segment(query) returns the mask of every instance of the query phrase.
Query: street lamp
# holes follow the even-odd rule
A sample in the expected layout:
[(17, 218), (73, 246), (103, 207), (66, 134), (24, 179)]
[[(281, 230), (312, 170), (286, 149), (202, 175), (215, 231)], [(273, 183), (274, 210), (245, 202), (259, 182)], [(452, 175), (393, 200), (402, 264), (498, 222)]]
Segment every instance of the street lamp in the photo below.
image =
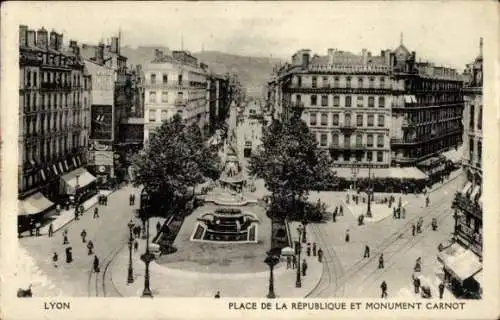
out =
[(367, 211), (366, 216), (371, 218), (372, 217), (371, 206), (372, 194), (371, 175), (371, 164), (369, 164), (368, 169), (368, 187), (367, 192), (368, 198), (367, 207)]
[[(297, 266), (296, 281), (296, 285), (295, 283), (296, 288), (301, 288), (301, 283), (300, 264), (301, 245), (300, 241), (296, 241), (295, 244), (295, 252), (297, 256)], [(301, 233), (301, 232), (300, 228), (298, 228), (299, 232), (299, 238)]]
[(357, 176), (359, 172), (360, 169), (358, 165), (357, 166), (357, 161), (354, 161), (353, 166), (351, 169), (352, 174), (354, 183), (354, 190), (352, 191), (356, 192), (357, 188)]
[(265, 260), (264, 261), (270, 268), (269, 289), (269, 291), (266, 297), (271, 299), (276, 298), (276, 296), (274, 290), (274, 280), (273, 271), (274, 267), (279, 261), (279, 256), (272, 250), (271, 250), (267, 252), (267, 256)]
[(150, 204), (145, 202), (149, 201), (149, 196), (146, 190), (144, 189), (141, 195), (141, 205), (143, 205), (143, 213), (146, 219), (146, 252), (141, 256), (141, 260), (145, 263), (145, 272), (144, 289), (141, 297), (153, 297), (150, 287), (150, 283), (149, 264), (156, 258), (149, 250), (149, 214), (147, 209)]
[(302, 221), (303, 228), (302, 231), (302, 243), (306, 243), (307, 241), (306, 227), (308, 223), (308, 222), (306, 217), (304, 217)]
[(128, 222), (129, 234), (129, 260), (128, 271), (127, 284), (130, 284), (134, 282), (133, 272), (132, 261), (132, 244), (133, 240), (132, 233), (132, 229), (134, 225), (131, 219), (129, 223)]

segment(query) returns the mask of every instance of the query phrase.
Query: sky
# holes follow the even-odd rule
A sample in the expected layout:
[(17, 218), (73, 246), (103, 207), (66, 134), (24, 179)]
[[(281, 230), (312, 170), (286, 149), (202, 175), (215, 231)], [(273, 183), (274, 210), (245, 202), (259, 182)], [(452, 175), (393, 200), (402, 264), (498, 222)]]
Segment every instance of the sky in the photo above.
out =
[(137, 46), (164, 46), (174, 49), (182, 48), (195, 52), (205, 49), (237, 54), (288, 59), (299, 49), (307, 48), (323, 56), (329, 47), (358, 53), (365, 48), (378, 55), (382, 49), (394, 49), (399, 45), (401, 32), (406, 47), (411, 51), (416, 51), (418, 58), (461, 69), (479, 54), (479, 37), (485, 37), (485, 48), (496, 40), (491, 33), (495, 10), (494, 1), (464, 1), (383, 1), (287, 2), (91, 2), (84, 3), (70, 2), (34, 2), (7, 3), (7, 11), (12, 21), (37, 29), (42, 26), (64, 33), (64, 40), (74, 39), (80, 42), (95, 43), (102, 39), (106, 39), (121, 30), (122, 45)]

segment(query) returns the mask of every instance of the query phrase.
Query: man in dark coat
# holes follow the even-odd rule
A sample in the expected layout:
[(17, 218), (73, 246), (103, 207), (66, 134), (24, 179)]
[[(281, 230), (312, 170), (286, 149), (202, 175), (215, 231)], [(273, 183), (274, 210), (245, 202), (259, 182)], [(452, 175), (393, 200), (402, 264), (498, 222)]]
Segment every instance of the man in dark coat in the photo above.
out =
[(385, 281), (383, 281), (380, 287), (382, 292), (381, 294), (381, 298), (387, 298), (387, 285)]
[(99, 212), (98, 207), (95, 207), (94, 210), (93, 218), (99, 218)]
[(302, 276), (306, 276), (308, 266), (306, 260), (304, 259), (302, 263)]
[(307, 243), (307, 247), (306, 250), (307, 256), (310, 256), (311, 254), (311, 244), (309, 243)]
[(421, 283), (419, 278), (418, 277), (414, 277), (413, 281), (414, 289), (415, 294), (418, 294), (419, 292), (420, 287)]
[(368, 245), (366, 245), (365, 248), (364, 254), (363, 258), (369, 258), (370, 256), (370, 249)]
[(51, 237), (52, 237), (54, 232), (53, 231), (53, 223), (50, 223), (48, 231), (48, 236)]
[(445, 287), (443, 282), (442, 281), (439, 285), (439, 298), (442, 299), (443, 297)]
[(92, 241), (90, 239), (87, 245), (88, 253), (88, 255), (92, 255), (93, 254), (93, 250), (94, 246)]
[(318, 258), (318, 262), (320, 262), (321, 264), (323, 255), (323, 250), (320, 248), (319, 247), (317, 254)]
[(316, 256), (317, 252), (317, 246), (315, 242), (313, 242), (312, 253), (313, 251), (313, 256)]
[(383, 253), (382, 253), (379, 258), (379, 262), (378, 267), (379, 269), (384, 268), (384, 260)]
[(93, 271), (97, 273), (100, 272), (99, 261), (98, 257), (97, 256), (97, 255), (94, 256), (93, 265)]
[(80, 235), (81, 235), (82, 241), (84, 243), (86, 242), (86, 238), (87, 234), (85, 230), (86, 229), (83, 229)]

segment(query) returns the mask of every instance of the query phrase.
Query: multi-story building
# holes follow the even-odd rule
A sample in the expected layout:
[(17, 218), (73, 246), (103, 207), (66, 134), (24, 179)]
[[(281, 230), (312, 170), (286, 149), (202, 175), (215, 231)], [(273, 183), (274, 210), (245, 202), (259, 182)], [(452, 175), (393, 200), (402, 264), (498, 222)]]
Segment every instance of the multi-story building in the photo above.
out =
[(19, 153), (18, 184), (21, 215), (30, 215), (40, 213), (52, 206), (53, 202), (61, 200), (61, 196), (70, 194), (80, 197), (85, 197), (92, 193), (94, 177), (82, 167), (86, 162), (85, 152), (86, 148), (89, 122), (88, 108), (91, 102), (89, 95), (91, 84), (76, 42), (71, 41), (69, 48), (63, 48), (63, 35), (54, 31), (50, 32), (42, 28), (37, 31), (29, 30), (27, 26), (22, 25), (19, 29), (20, 80), (19, 87)]
[(427, 172), (434, 170), (439, 163), (433, 156), (461, 144), (463, 99), (462, 90), (462, 78), (452, 69), (415, 61), (415, 52), (409, 52), (402, 43), (394, 50), (382, 50), (379, 56), (365, 50), (359, 55), (330, 48), (326, 56), (311, 55), (310, 50), (301, 50), (292, 57), (292, 63), (279, 66), (268, 83), (268, 101), (275, 117), (287, 116), (295, 105), (304, 107), (303, 117), (317, 138), (319, 147), (328, 149), (338, 166), (366, 165), (384, 167), (394, 166), (398, 167), (423, 165)]
[(468, 65), (464, 73), (465, 81), (464, 92), (465, 102), (464, 121), (466, 138), (464, 143), (465, 149), (462, 162), (466, 175), (465, 185), (456, 194), (452, 206), (454, 210), (455, 225), (454, 236), (455, 243), (449, 248), (440, 253), (438, 257), (444, 264), (445, 271), (450, 274), (452, 289), (459, 295), (468, 295), (477, 296), (481, 290), (481, 278), (483, 241), (482, 180), (482, 142), (483, 76), (483, 63), (482, 50), (483, 42), (481, 37), (479, 54), (474, 62)]
[(410, 52), (402, 43), (393, 53), (393, 77), (396, 87), (393, 92), (392, 117), (393, 129), (391, 133), (391, 139), (392, 163), (396, 166), (419, 166), (430, 175), (443, 166), (436, 156), (440, 153), (459, 146), (462, 142), (462, 115), (464, 102), (462, 89), (463, 79), (454, 69), (436, 66), (428, 62), (417, 62), (415, 52)]
[(391, 121), (392, 85), (390, 62), (390, 54), (384, 51), (380, 56), (374, 56), (366, 50), (360, 55), (333, 49), (329, 49), (326, 56), (311, 55), (310, 50), (301, 50), (292, 57), (292, 64), (283, 67), (277, 78), (278, 88), (274, 98), (278, 105), (277, 112), (287, 117), (292, 107), (299, 106), (305, 108), (301, 116), (316, 136), (320, 148), (328, 149), (339, 166), (349, 166), (355, 162), (361, 165), (370, 163), (375, 166), (386, 167), (390, 166), (390, 141), (389, 137)]
[(188, 123), (197, 123), (205, 133), (209, 122), (209, 106), (206, 93), (209, 74), (206, 66), (186, 51), (172, 51), (171, 54), (166, 54), (162, 51), (157, 49), (153, 60), (144, 67), (145, 83), (144, 82), (145, 94), (145, 118), (144, 138), (146, 142), (149, 138), (150, 132), (161, 125), (162, 121), (169, 119), (177, 113)]
[(226, 118), (228, 114), (230, 102), (229, 98), (229, 81), (226, 77), (211, 73), (208, 80), (207, 99), (209, 103), (209, 130), (212, 135), (217, 128)]

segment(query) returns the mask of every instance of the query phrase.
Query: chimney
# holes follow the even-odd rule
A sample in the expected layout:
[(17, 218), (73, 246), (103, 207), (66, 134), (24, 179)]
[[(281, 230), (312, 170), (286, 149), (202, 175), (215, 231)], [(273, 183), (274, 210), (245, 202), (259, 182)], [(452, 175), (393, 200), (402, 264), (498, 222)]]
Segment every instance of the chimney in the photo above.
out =
[(368, 59), (367, 55), (367, 51), (366, 49), (362, 49), (362, 64), (365, 65), (367, 64)]
[(27, 46), (31, 47), (35, 47), (36, 45), (36, 32), (33, 30), (28, 30), (27, 33)]
[(50, 46), (49, 44), (50, 49), (55, 50), (56, 50), (57, 38), (57, 34), (53, 29), (50, 33)]
[(118, 54), (118, 38), (116, 37), (112, 37), (111, 40), (111, 53), (115, 53)]
[(56, 43), (56, 50), (60, 51), (62, 49), (63, 45), (63, 34), (61, 33), (59, 34), (57, 34)]
[(330, 47), (327, 51), (328, 60), (328, 64), (333, 65), (334, 59), (334, 55), (335, 49), (331, 48)]
[(163, 57), (163, 51), (159, 49), (155, 49), (154, 51), (154, 55), (155, 59), (162, 59)]
[(302, 65), (305, 69), (306, 68), (309, 66), (310, 60), (310, 56), (311, 50), (307, 49), (303, 49), (305, 50), (302, 50)]
[(42, 27), (42, 28), (37, 31), (36, 39), (37, 41), (37, 47), (41, 48), (42, 49), (47, 49), (48, 47), (48, 33), (46, 29)]
[(94, 57), (97, 64), (102, 65), (104, 62), (104, 45), (101, 41), (95, 48), (95, 57)]
[(19, 46), (27, 46), (27, 37), (28, 27), (25, 25), (20, 25), (19, 28)]

